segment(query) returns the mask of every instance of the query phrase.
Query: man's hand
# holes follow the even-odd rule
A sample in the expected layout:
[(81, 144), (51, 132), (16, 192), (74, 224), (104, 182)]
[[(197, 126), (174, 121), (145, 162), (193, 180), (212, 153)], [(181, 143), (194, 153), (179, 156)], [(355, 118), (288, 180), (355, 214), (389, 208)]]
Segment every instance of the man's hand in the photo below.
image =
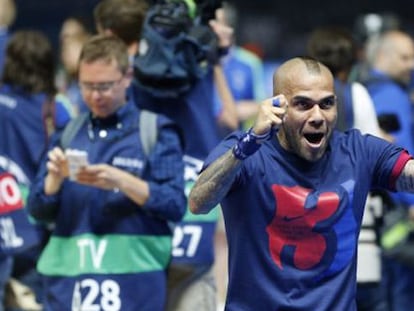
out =
[(49, 151), (48, 156), (48, 161), (46, 165), (47, 167), (48, 173), (45, 180), (45, 186), (44, 190), (45, 194), (50, 195), (56, 194), (59, 190), (63, 181), (69, 174), (68, 170), (68, 166), (67, 159), (64, 153), (61, 148), (56, 147)]
[(149, 186), (147, 182), (136, 176), (135, 176), (128, 172), (107, 164), (97, 164), (93, 165), (89, 165), (80, 169), (77, 175), (76, 181), (81, 184), (99, 188), (101, 189), (119, 191), (135, 202), (139, 206), (143, 206), (148, 199), (149, 195)]
[(85, 167), (81, 168), (76, 176), (76, 182), (86, 185), (96, 187), (101, 189), (108, 190), (118, 189), (120, 186), (120, 181), (125, 172), (115, 167), (111, 166), (107, 164), (97, 164), (95, 165), (89, 165)]
[(210, 26), (217, 36), (218, 40), (218, 47), (223, 49), (227, 49), (232, 45), (233, 41), (233, 37), (234, 29), (225, 23), (224, 12), (222, 8), (216, 10), (216, 17), (214, 20), (210, 20), (209, 23)]
[(272, 130), (276, 131), (280, 126), (283, 122), (288, 106), (288, 102), (284, 95), (279, 95), (265, 100), (260, 104), (258, 113), (253, 128), (253, 133), (257, 135), (264, 135)]

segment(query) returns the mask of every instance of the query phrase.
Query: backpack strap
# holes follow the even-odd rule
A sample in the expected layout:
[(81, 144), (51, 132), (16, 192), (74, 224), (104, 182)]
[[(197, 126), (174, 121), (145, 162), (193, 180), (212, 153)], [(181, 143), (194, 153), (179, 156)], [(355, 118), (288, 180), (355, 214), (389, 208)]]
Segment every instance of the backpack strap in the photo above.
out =
[(60, 145), (63, 150), (65, 150), (69, 145), (72, 140), (76, 135), (82, 126), (86, 121), (90, 113), (86, 112), (85, 112), (70, 121), (66, 126), (63, 131), (62, 135), (60, 139)]
[[(149, 155), (157, 140), (158, 133), (157, 122), (157, 114), (147, 110), (140, 110), (139, 122), (140, 136), (141, 142), (145, 155), (147, 156)], [(64, 150), (68, 147), (70, 143), (87, 119), (89, 114), (87, 111), (69, 122), (63, 131), (60, 141), (60, 145)]]
[(147, 156), (149, 155), (157, 140), (158, 133), (157, 120), (157, 114), (153, 112), (146, 110), (141, 110), (139, 118), (139, 130), (141, 143), (145, 154)]

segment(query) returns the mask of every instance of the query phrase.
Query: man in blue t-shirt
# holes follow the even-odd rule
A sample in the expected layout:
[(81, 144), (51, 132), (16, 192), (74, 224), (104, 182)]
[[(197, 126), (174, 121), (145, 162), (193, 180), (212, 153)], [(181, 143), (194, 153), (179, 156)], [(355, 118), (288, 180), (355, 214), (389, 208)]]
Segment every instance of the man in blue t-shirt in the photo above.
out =
[(205, 166), (189, 196), (190, 209), (194, 213), (206, 213), (220, 202), (223, 210), (229, 247), (229, 283), (225, 310), (303, 310), (356, 311), (356, 250), (366, 197), (372, 188), (414, 192), (414, 162), (409, 154), (403, 149), (371, 135), (362, 135), (357, 129), (343, 133), (335, 130), (337, 115), (337, 105), (332, 74), (326, 66), (312, 59), (304, 58), (294, 58), (281, 65), (274, 77), (274, 98), (262, 102), (254, 127), (245, 133), (236, 132), (225, 139), (206, 159)]

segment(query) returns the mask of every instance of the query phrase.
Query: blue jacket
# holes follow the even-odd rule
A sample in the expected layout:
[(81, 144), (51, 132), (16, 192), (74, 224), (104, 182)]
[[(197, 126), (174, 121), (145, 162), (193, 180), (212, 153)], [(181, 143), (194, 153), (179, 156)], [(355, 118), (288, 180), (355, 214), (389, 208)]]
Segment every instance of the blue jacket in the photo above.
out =
[[(39, 165), (42, 155), (46, 149), (48, 140), (48, 135), (46, 130), (44, 109), (48, 97), (44, 94), (28, 94), (15, 87), (8, 85), (1, 85), (0, 90), (0, 167), (8, 171), (16, 177), (25, 203), (30, 185), (34, 178)], [(25, 208), (24, 208), (18, 218), (13, 218), (13, 226), (19, 237), (24, 241), (22, 245), (13, 249), (9, 249), (10, 252), (18, 252), (36, 245), (41, 242), (42, 229), (29, 223), (27, 217)], [(70, 119), (70, 113), (60, 101), (56, 101), (50, 115), (54, 120), (57, 130), (63, 127)]]
[[(34, 178), (37, 170), (40, 163), (41, 157), (47, 146), (48, 140), (45, 122), (45, 115), (44, 111), (47, 100), (46, 94), (28, 94), (17, 88), (7, 85), (2, 85), (0, 88), (0, 134), (2, 138), (0, 142), (0, 157), (5, 157), (4, 161), (17, 166), (16, 172), (12, 172), (21, 183), (29, 184)], [(60, 101), (56, 101), (54, 106), (53, 113), (54, 122), (57, 130), (62, 129), (71, 118), (71, 114)]]
[[(114, 300), (122, 305), (122, 310), (163, 310), (165, 299), (165, 270), (171, 256), (171, 230), (168, 221), (177, 221), (183, 216), (186, 204), (184, 193), (182, 146), (177, 130), (173, 123), (164, 117), (158, 115), (158, 140), (147, 158), (141, 146), (139, 133), (142, 129), (138, 127), (139, 111), (132, 102), (128, 102), (112, 116), (104, 120), (88, 118), (68, 146), (67, 148), (87, 150), (89, 164), (105, 163), (115, 166), (143, 179), (149, 183), (150, 195), (144, 206), (139, 207), (121, 192), (116, 192), (85, 186), (69, 180), (65, 180), (58, 195), (48, 196), (44, 194), (44, 179), (47, 172), (44, 159), (40, 170), (32, 187), (27, 208), (36, 219), (55, 222), (55, 228), (38, 264), (39, 271), (45, 275), (47, 284), (46, 293), (45, 310), (70, 310), (75, 300), (83, 304), (90, 297), (82, 291), (82, 286), (92, 283), (99, 287), (109, 285), (114, 292)], [(92, 300), (97, 304), (105, 299), (105, 292), (98, 291), (97, 296)], [(57, 136), (55, 141), (51, 143), (50, 148), (60, 143)], [(152, 291), (157, 287), (157, 295)], [(61, 291), (62, 286), (68, 290)]]

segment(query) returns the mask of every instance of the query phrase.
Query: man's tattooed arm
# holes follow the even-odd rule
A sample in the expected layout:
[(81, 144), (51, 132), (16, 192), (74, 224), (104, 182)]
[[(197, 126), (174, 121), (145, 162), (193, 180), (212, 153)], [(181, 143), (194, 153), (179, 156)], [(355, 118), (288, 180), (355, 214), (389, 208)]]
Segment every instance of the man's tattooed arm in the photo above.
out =
[(196, 214), (202, 214), (207, 213), (219, 203), (225, 196), (229, 190), (234, 180), (237, 173), (241, 167), (242, 161), (236, 159), (231, 149), (208, 166), (207, 169), (201, 173), (190, 193), (189, 198), (190, 211)]
[(396, 182), (396, 189), (397, 191), (406, 192), (414, 192), (414, 160), (409, 160), (406, 164), (402, 172), (398, 178)]

